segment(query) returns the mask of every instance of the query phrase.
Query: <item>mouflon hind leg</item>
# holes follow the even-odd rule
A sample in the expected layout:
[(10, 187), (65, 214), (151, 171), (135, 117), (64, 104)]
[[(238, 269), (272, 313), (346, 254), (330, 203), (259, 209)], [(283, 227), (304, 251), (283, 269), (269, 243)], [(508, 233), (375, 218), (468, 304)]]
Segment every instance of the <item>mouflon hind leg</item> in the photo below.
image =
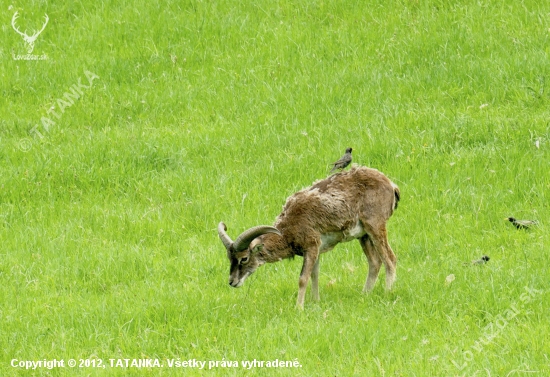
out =
[(373, 290), (375, 284), (378, 277), (382, 262), (373, 245), (368, 235), (366, 235), (359, 239), (361, 246), (367, 258), (369, 266), (369, 270), (368, 275), (362, 292), (369, 292)]

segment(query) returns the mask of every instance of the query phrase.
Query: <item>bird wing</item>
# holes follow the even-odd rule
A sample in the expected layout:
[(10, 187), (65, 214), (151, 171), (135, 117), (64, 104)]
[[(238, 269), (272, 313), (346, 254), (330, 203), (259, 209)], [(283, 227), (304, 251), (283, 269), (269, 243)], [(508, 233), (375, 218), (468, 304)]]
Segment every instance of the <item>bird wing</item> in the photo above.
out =
[(515, 222), (518, 227), (528, 228), (537, 224), (537, 221), (531, 220), (516, 220)]

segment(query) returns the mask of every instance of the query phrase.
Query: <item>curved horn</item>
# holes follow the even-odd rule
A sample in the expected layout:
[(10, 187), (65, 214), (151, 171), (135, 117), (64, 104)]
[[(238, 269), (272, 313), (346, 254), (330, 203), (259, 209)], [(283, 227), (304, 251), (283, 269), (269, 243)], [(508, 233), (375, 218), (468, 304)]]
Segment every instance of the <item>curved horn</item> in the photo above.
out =
[(274, 233), (282, 236), (279, 230), (271, 226), (260, 225), (262, 226), (257, 226), (249, 229), (240, 234), (237, 238), (234, 243), (234, 249), (237, 251), (242, 251), (246, 249), (254, 239), (264, 234), (269, 233)]
[(226, 232), (227, 228), (225, 224), (221, 221), (218, 226), (218, 233), (220, 238), (226, 249), (229, 249), (233, 242), (229, 236)]

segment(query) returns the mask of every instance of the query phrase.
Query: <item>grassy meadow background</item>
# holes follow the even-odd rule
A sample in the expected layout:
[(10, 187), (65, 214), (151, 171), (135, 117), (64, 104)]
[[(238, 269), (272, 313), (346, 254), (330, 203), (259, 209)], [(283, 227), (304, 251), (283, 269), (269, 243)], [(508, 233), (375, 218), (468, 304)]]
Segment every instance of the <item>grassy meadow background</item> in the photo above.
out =
[[(0, 375), (72, 376), (141, 375), (440, 376), (550, 376), (548, 231), (550, 176), (550, 3), (536, 0), (472, 1), (160, 1), (50, 2), (1, 0), (0, 101)], [(354, 148), (354, 162), (379, 169), (400, 186), (402, 201), (388, 224), (389, 240), (399, 259), (395, 291), (384, 292), (383, 272), (373, 293), (361, 294), (368, 266), (358, 242), (345, 243), (321, 258), (320, 302), (313, 302), (308, 291), (303, 313), (295, 308), (302, 258), (261, 267), (239, 290), (228, 286), (229, 264), (215, 227), (224, 220), (232, 237), (251, 226), (272, 223), (289, 195), (328, 175), (329, 164), (341, 156), (347, 146)], [(28, 371), (11, 368), (10, 361), (13, 360), (139, 358), (217, 360), (299, 360), (300, 368), (261, 369), (217, 368), (209, 371), (190, 369), (71, 368)], [(50, 22), (36, 41), (33, 55), (48, 55), (45, 61), (14, 60), (14, 56), (26, 54), (26, 44), (10, 25), (16, 10), (21, 31), (39, 29), (47, 13)], [(540, 225), (532, 231), (516, 231), (504, 217), (539, 219)], [(61, 112), (59, 99), (81, 80), (83, 94)], [(486, 266), (463, 266), (485, 254), (492, 258)], [(85, 72), (97, 76), (90, 84)]]

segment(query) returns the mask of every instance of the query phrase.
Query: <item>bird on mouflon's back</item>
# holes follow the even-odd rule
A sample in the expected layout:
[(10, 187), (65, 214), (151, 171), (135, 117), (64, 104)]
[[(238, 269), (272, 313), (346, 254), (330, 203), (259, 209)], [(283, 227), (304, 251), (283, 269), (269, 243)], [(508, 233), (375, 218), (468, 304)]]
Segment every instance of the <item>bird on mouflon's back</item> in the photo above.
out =
[(352, 148), (347, 148), (345, 153), (339, 160), (334, 163), (333, 162), (333, 167), (330, 173), (338, 169), (342, 170), (348, 166), (352, 161), (352, 157), (351, 152), (352, 154)]

